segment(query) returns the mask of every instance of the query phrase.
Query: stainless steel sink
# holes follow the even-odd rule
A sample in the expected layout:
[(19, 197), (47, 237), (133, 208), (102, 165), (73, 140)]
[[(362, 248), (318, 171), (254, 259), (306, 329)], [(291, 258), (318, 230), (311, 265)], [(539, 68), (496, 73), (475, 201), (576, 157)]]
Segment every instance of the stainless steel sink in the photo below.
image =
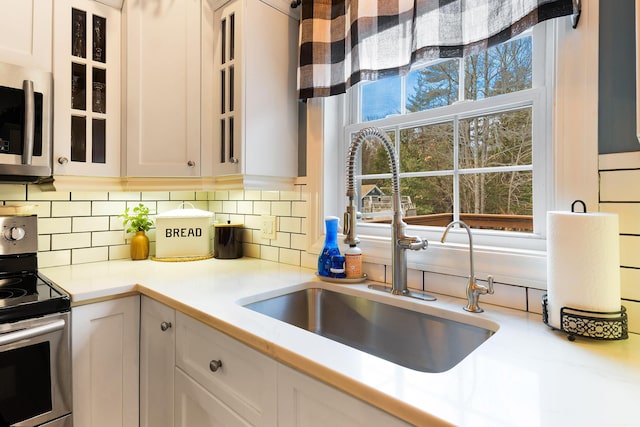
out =
[(258, 312), (400, 365), (418, 371), (435, 373), (447, 371), (456, 365), (481, 344), (492, 336), (493, 330), (441, 317), (423, 313), (355, 296), (320, 288), (307, 288), (245, 305), (245, 307)]

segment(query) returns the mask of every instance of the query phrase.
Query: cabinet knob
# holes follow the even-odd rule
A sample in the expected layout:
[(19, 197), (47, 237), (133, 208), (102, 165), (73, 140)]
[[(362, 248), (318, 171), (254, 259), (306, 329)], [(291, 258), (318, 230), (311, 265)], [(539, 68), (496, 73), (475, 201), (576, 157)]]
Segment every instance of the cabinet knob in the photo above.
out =
[(239, 162), (239, 160), (237, 158), (233, 157), (231, 157), (230, 160), (231, 163), (234, 164), (238, 164)]
[(222, 367), (222, 363), (221, 360), (212, 360), (210, 363), (210, 369), (212, 372), (216, 372)]
[(64, 156), (61, 156), (57, 158), (57, 162), (61, 165), (63, 165), (67, 164), (69, 160), (68, 158)]
[(170, 322), (163, 321), (160, 326), (161, 331), (166, 331), (172, 327), (172, 323)]
[(191, 160), (190, 159), (187, 163), (188, 168), (189, 167), (193, 167), (195, 166), (195, 162)]

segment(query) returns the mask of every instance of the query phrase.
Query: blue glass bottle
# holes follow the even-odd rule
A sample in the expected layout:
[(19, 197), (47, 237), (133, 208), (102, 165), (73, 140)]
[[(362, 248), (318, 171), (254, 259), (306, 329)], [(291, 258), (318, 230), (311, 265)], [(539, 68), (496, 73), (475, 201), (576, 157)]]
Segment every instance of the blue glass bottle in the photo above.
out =
[(329, 216), (325, 218), (326, 235), (324, 247), (318, 258), (318, 273), (320, 276), (333, 277), (333, 276), (330, 270), (332, 265), (332, 257), (340, 254), (340, 253), (337, 241), (337, 235), (339, 218), (334, 216)]

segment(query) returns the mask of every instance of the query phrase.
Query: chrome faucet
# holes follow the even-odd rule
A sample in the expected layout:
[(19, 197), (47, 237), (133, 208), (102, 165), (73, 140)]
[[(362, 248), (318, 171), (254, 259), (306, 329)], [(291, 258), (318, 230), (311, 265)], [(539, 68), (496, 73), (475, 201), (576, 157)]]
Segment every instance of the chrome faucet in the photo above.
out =
[(464, 310), (471, 312), (478, 313), (485, 311), (479, 306), (479, 298), (480, 294), (494, 294), (493, 283), (493, 278), (490, 274), (487, 279), (487, 286), (477, 284), (474, 271), (473, 242), (471, 230), (469, 226), (465, 222), (457, 220), (448, 224), (441, 238), (441, 243), (444, 243), (447, 235), (450, 229), (457, 224), (465, 228), (468, 235), (469, 245), (470, 273), (466, 291), (468, 302), (464, 309)]
[(369, 287), (376, 289), (383, 289), (395, 295), (409, 296), (427, 300), (435, 300), (435, 297), (417, 292), (409, 291), (407, 287), (407, 265), (406, 250), (421, 250), (427, 248), (428, 242), (417, 236), (410, 236), (405, 233), (406, 225), (402, 218), (402, 211), (397, 158), (392, 144), (384, 131), (374, 127), (368, 127), (359, 131), (352, 141), (350, 147), (347, 160), (347, 182), (346, 195), (349, 200), (344, 217), (344, 224), (345, 244), (354, 245), (360, 241), (356, 233), (357, 210), (355, 184), (355, 162), (358, 151), (363, 141), (368, 138), (372, 138), (382, 143), (387, 152), (392, 176), (392, 206), (393, 210), (392, 231), (392, 269), (393, 273), (391, 289), (373, 285)]

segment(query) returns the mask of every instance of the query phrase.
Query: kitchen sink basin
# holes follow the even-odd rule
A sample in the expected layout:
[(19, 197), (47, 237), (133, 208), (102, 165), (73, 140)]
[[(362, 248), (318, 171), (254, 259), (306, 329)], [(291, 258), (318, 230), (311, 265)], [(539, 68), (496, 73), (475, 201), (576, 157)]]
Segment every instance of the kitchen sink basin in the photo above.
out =
[(244, 307), (317, 334), (408, 368), (424, 372), (438, 373), (446, 371), (453, 367), (494, 334), (493, 330), (449, 319), (367, 299), (363, 297), (346, 294), (320, 288), (308, 288), (248, 304)]

